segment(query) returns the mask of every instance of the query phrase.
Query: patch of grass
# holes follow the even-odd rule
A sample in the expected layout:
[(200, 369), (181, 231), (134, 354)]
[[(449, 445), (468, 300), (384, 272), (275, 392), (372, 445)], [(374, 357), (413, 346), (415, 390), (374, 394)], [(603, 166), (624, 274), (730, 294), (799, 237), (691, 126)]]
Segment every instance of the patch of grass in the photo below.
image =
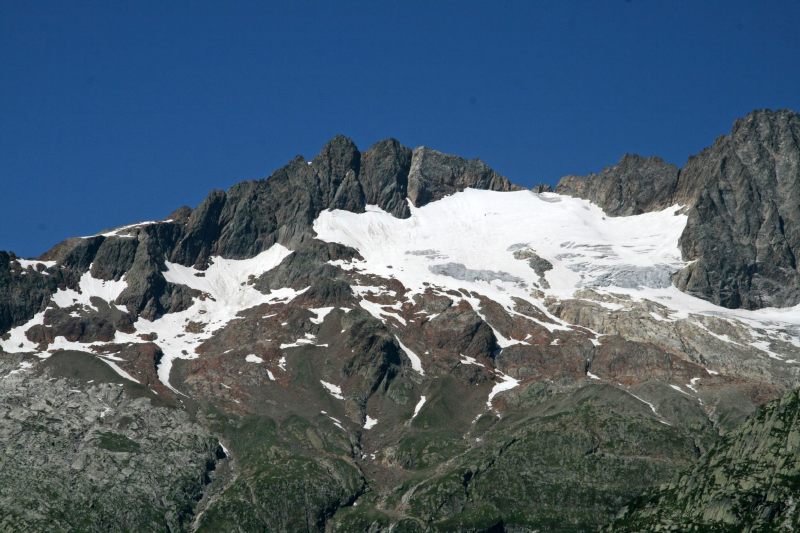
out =
[(99, 435), (99, 446), (104, 449), (114, 452), (120, 452), (137, 453), (141, 451), (140, 445), (136, 442), (123, 435), (111, 432), (101, 432)]

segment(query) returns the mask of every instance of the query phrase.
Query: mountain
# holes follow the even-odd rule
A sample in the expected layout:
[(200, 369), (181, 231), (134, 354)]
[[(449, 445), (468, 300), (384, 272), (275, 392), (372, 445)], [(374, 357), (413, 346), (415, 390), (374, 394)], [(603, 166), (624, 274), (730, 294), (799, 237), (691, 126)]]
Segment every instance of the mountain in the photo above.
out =
[(195, 209), (180, 208), (163, 220), (138, 223), (62, 242), (35, 260), (0, 252), (0, 508), (0, 530), (170, 531), (591, 530), (609, 523), (638, 496), (698, 467), (766, 403), (796, 389), (800, 373), (800, 320), (797, 269), (798, 114), (758, 110), (735, 124), (733, 131), (679, 169), (658, 159), (630, 155), (597, 175), (564, 178), (554, 191), (518, 187), (483, 163), (386, 140), (362, 153), (347, 137), (335, 136), (312, 161), (299, 156), (264, 180), (243, 182), (226, 191), (214, 191)]

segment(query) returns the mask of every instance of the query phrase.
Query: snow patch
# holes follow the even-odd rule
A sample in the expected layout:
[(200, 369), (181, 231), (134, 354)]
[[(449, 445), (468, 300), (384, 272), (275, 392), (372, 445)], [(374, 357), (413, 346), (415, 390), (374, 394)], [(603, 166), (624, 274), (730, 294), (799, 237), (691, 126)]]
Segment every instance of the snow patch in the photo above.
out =
[(128, 373), (121, 368), (112, 360), (114, 358), (111, 356), (98, 356), (98, 358), (104, 362), (110, 367), (119, 375), (124, 378), (138, 384), (141, 383)]
[(483, 367), (485, 367), (485, 365), (479, 362), (474, 358), (470, 356), (466, 356), (462, 354), (459, 354), (461, 359), (459, 361), (461, 364), (472, 365)]
[(30, 260), (17, 258), (16, 261), (20, 264), (21, 268), (26, 269), (30, 267), (36, 270), (39, 265), (41, 265), (45, 268), (50, 268), (56, 265), (56, 261), (50, 261)]
[(79, 282), (79, 291), (71, 289), (59, 289), (52, 297), (52, 302), (59, 307), (63, 308), (67, 308), (77, 304), (92, 308), (98, 310), (96, 306), (90, 300), (95, 297), (110, 303), (114, 302), (127, 287), (127, 283), (124, 278), (118, 281), (94, 278), (91, 273), (91, 264), (89, 270), (82, 275)]
[(344, 400), (343, 394), (342, 393), (342, 389), (337, 385), (321, 380), (319, 381), (323, 386), (333, 397), (337, 399)]
[(498, 370), (497, 369), (496, 374), (501, 380), (500, 382), (495, 384), (490, 392), (487, 402), (487, 406), (491, 409), (493, 398), (498, 394), (505, 391), (510, 390), (518, 386), (520, 382), (516, 379), (506, 375)]
[(414, 409), (413, 415), (412, 415), (411, 419), (413, 420), (419, 413), (426, 402), (426, 396), (422, 395), (419, 400)]
[(417, 354), (412, 351), (405, 345), (395, 336), (396, 341), (400, 347), (409, 359), (411, 363), (413, 369), (421, 375), (425, 375), (421, 360)]
[(335, 307), (323, 307), (321, 308), (312, 308), (308, 310), (316, 315), (316, 317), (310, 319), (312, 323), (317, 324), (322, 324), (325, 318)]

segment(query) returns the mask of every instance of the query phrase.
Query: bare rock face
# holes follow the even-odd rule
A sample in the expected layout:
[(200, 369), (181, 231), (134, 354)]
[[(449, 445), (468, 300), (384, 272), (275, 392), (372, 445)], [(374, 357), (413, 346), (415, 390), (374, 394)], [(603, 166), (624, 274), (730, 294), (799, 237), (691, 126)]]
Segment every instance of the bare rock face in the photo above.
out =
[(800, 248), (800, 115), (794, 112), (759, 110), (736, 122), (731, 133), (721, 137), (710, 147), (690, 159), (684, 168), (680, 169), (659, 159), (627, 155), (616, 165), (586, 177), (566, 176), (558, 185), (556, 192), (591, 200), (613, 216), (624, 216), (662, 209), (675, 204), (687, 205), (688, 223), (680, 241), (683, 257), (693, 263), (676, 275), (673, 281), (681, 290), (725, 307), (755, 309), (774, 306), (783, 307), (800, 303), (800, 275), (796, 259)]
[(22, 323), (42, 309), (51, 294), (55, 289), (54, 279), (42, 274), (43, 270), (22, 267), (14, 255), (4, 252), (0, 252), (0, 332), (5, 332), (13, 326)]
[(363, 154), (361, 162), (361, 182), (367, 204), (378, 205), (383, 209), (400, 218), (407, 218), (410, 214), (407, 202), (408, 177), (411, 164), (412, 151), (392, 138), (377, 143)]
[(774, 306), (791, 306), (800, 302), (800, 275), (796, 259), (800, 251), (800, 115), (786, 111), (757, 111), (738, 121), (730, 135), (719, 138), (714, 145), (689, 160), (681, 173), (675, 198), (690, 205), (688, 224), (680, 242), (685, 259), (696, 261), (677, 276), (675, 284), (684, 291), (730, 308), (742, 307), (750, 309)]
[(474, 188), (499, 191), (519, 190), (519, 187), (512, 184), (504, 177), (495, 172), (480, 160), (467, 160), (454, 156), (446, 154), (424, 147), (420, 147), (414, 150), (408, 182), (408, 196), (414, 205), (418, 207), (467, 188)]
[[(0, 506), (0, 531), (103, 531), (188, 530), (194, 504), (202, 495), (220, 459), (225, 457), (218, 441), (183, 410), (165, 406), (158, 397), (144, 388), (120, 379), (90, 356), (63, 352), (48, 361), (42, 375), (36, 375), (30, 370), (7, 373), (14, 366), (8, 358), (0, 359), (0, 368), (5, 376), (0, 381)], [(83, 380), (71, 377), (83, 372)]]
[(615, 216), (628, 216), (661, 209), (672, 206), (672, 196), (677, 184), (679, 171), (677, 167), (657, 157), (644, 157), (632, 154), (626, 154), (619, 163), (602, 171), (598, 174), (591, 174), (587, 176), (567, 176), (561, 179), (556, 189), (556, 193), (587, 199), (602, 207), (609, 214)]

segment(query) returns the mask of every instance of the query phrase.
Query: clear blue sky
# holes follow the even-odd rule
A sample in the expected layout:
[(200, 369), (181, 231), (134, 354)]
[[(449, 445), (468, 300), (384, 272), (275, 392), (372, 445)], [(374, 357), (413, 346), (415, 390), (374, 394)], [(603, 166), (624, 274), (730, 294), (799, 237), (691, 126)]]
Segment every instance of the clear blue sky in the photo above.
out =
[(424, 145), (483, 160), (519, 184), (553, 183), (564, 174), (593, 172), (617, 161), (624, 152), (659, 155), (678, 165), (730, 129), (734, 119), (760, 107), (800, 109), (800, 6), (799, 2), (535, 1), (315, 2), (37, 1), (0, 0), (0, 248), (35, 256), (63, 238), (140, 220), (163, 217), (180, 205), (195, 205), (213, 188), (225, 188), (242, 179), (265, 177), (298, 153), (310, 157), (335, 133), (350, 135), (363, 150), (382, 138), (393, 137), (410, 146)]

